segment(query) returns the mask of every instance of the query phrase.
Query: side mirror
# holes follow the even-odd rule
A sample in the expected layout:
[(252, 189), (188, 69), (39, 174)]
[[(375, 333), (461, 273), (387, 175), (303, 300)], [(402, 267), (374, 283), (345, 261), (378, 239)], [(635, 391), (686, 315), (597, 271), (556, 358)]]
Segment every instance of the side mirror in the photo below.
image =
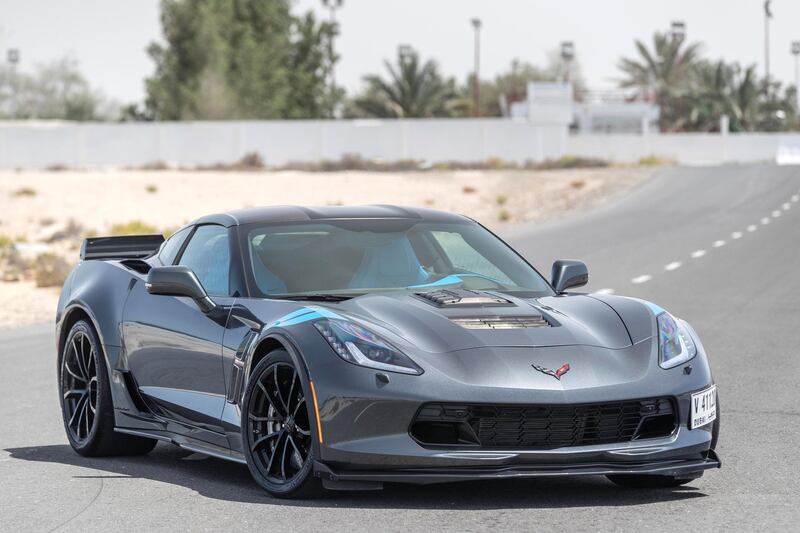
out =
[(156, 295), (182, 296), (191, 297), (204, 313), (208, 313), (217, 307), (214, 301), (210, 298), (192, 270), (185, 266), (162, 266), (152, 268), (149, 272), (145, 285), (148, 293)]
[(583, 262), (574, 260), (558, 260), (553, 263), (552, 269), (551, 282), (557, 293), (562, 293), (567, 289), (586, 285), (588, 282), (588, 270), (586, 266)]

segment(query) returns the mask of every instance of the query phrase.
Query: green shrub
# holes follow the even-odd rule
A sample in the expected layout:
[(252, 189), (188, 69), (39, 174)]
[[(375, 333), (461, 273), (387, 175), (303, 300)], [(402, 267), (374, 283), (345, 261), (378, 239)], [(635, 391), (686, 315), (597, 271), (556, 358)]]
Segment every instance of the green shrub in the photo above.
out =
[(35, 283), (39, 287), (53, 287), (62, 286), (71, 269), (70, 264), (61, 256), (51, 253), (44, 253), (37, 256), (32, 265)]
[(502, 206), (506, 204), (508, 199), (507, 196), (503, 195), (499, 195), (496, 197), (496, 201), (497, 205)]
[(649, 155), (639, 159), (638, 164), (641, 166), (658, 166), (671, 165), (676, 163), (673, 159), (654, 155)]
[(154, 184), (148, 184), (146, 187), (146, 192), (151, 194), (155, 194), (158, 190), (158, 187)]
[(12, 192), (12, 197), (33, 197), (37, 195), (37, 193), (35, 189), (28, 187), (22, 187)]
[(159, 233), (156, 227), (139, 220), (134, 220), (124, 223), (120, 223), (112, 225), (110, 232), (112, 236), (136, 235), (149, 234), (155, 234)]
[(501, 209), (498, 214), (498, 220), (502, 221), (503, 222), (510, 220), (511, 216), (507, 209)]

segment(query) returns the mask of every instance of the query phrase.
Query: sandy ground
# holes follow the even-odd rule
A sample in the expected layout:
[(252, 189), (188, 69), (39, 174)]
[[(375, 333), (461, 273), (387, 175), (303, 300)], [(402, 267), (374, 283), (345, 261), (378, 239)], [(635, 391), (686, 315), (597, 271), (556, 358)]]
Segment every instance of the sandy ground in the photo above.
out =
[[(429, 207), (467, 214), (498, 231), (520, 222), (544, 218), (593, 205), (630, 188), (650, 174), (647, 168), (609, 168), (542, 171), (439, 171), (396, 173), (351, 172), (309, 173), (289, 171), (274, 172), (100, 171), (64, 172), (0, 171), (0, 238), (26, 242), (31, 254), (43, 249), (38, 243), (48, 241), (74, 221), (80, 235), (59, 240), (47, 246), (71, 260), (77, 260), (77, 248), (83, 234), (107, 234), (113, 225), (139, 220), (154, 226), (161, 231), (170, 231), (203, 214), (244, 207), (287, 204), (321, 205), (386, 203)], [(54, 289), (39, 289), (29, 282), (0, 282), (0, 328), (53, 320), (58, 291)]]

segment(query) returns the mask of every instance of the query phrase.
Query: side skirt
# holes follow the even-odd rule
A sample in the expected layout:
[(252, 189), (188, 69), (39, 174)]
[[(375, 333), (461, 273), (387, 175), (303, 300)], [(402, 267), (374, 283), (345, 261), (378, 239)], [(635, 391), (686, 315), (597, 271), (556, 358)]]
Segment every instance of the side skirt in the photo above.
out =
[(206, 443), (193, 440), (179, 435), (122, 428), (115, 428), (116, 432), (154, 439), (164, 442), (170, 443), (192, 452), (199, 453), (212, 457), (229, 461), (241, 464), (246, 464), (246, 460), (242, 454)]

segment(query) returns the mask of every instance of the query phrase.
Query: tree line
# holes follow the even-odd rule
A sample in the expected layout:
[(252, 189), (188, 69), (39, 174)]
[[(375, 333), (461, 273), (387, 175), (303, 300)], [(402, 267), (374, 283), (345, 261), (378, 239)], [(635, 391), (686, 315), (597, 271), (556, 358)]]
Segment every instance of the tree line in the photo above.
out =
[[(409, 47), (399, 47), (396, 57), (385, 61), (381, 72), (364, 76), (362, 90), (350, 95), (331, 83), (331, 73), (339, 59), (333, 45), (339, 27), (317, 19), (313, 13), (294, 14), (289, 0), (161, 0), (161, 20), (164, 42), (151, 44), (147, 51), (154, 64), (154, 73), (145, 80), (146, 97), (143, 103), (120, 106), (90, 87), (73, 60), (63, 60), (39, 68), (34, 74), (13, 73), (7, 66), (0, 70), (0, 117), (84, 120), (177, 120), (344, 118), (463, 117), (473, 114), (473, 78), (460, 82), (443, 74), (438, 63)], [(798, 128), (795, 87), (759, 78), (756, 67), (705, 59), (701, 44), (665, 33), (655, 33), (651, 44), (635, 41), (635, 55), (619, 59), (620, 86), (632, 100), (652, 102), (660, 106), (659, 128), (663, 131), (718, 131), (722, 115), (728, 116), (731, 131), (776, 131)], [(515, 60), (507, 70), (489, 80), (480, 79), (480, 115), (503, 116), (512, 102), (525, 100), (527, 84), (532, 81), (556, 81), (568, 76), (573, 83), (577, 101), (583, 98), (587, 91), (577, 61), (570, 62), (567, 74), (557, 53), (552, 51), (545, 67)]]

